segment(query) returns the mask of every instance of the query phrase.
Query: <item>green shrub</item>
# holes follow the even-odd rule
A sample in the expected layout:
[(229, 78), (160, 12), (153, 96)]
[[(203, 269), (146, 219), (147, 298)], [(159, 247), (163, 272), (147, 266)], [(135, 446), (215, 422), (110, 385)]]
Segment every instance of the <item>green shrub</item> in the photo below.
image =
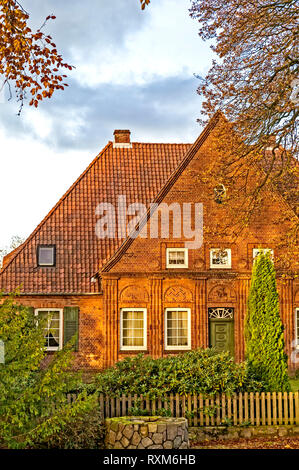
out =
[(77, 417), (75, 422), (66, 424), (63, 429), (51, 436), (46, 441), (38, 440), (34, 443), (34, 448), (43, 448), (52, 449), (56, 448), (63, 449), (95, 449), (104, 448), (104, 444), (105, 430), (103, 422), (100, 419), (100, 414), (97, 406), (94, 410)]
[(253, 377), (249, 376), (247, 368), (245, 363), (239, 364), (235, 363), (228, 352), (218, 352), (213, 349), (199, 349), (188, 352), (156, 359), (141, 354), (119, 361), (115, 366), (104, 371), (96, 376), (96, 385), (99, 392), (106, 393), (110, 396), (118, 396), (132, 394), (142, 394), (147, 397), (152, 398), (159, 397), (171, 393), (185, 394), (202, 393), (206, 395), (214, 395), (218, 393), (231, 393), (241, 391), (262, 391), (262, 384), (256, 381)]
[[(148, 416), (152, 415), (152, 412), (148, 410), (141, 408), (139, 404), (135, 404), (133, 407), (129, 408), (128, 413), (129, 416)], [(168, 408), (159, 408), (161, 409), (156, 409), (154, 415), (157, 416), (167, 417), (171, 417), (171, 410)]]
[(95, 395), (89, 394), (83, 390), (71, 404), (67, 399), (67, 392), (71, 389), (76, 389), (80, 386), (81, 380), (78, 374), (70, 373), (73, 357), (73, 346), (75, 338), (61, 350), (54, 353), (50, 362), (47, 367), (41, 369), (41, 363), (46, 353), (44, 347), (44, 333), (41, 324), (37, 324), (35, 315), (31, 310), (15, 302), (15, 295), (11, 295), (9, 298), (5, 298), (0, 306), (0, 337), (5, 345), (5, 363), (0, 363), (0, 447), (11, 448), (23, 448), (34, 447), (35, 443), (41, 441), (45, 442), (76, 423), (79, 417), (84, 415), (94, 408), (97, 399)]

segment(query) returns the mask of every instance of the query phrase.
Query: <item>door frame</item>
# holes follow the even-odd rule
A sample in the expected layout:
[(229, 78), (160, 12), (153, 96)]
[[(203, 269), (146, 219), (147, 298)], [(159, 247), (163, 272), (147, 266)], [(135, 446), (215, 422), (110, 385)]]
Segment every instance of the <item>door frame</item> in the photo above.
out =
[[(209, 347), (212, 347), (211, 338), (211, 324), (213, 323), (222, 322), (231, 324), (231, 337), (232, 351), (228, 352), (232, 352), (232, 356), (235, 357), (235, 331), (234, 322), (235, 308), (233, 307), (209, 307), (208, 310), (208, 331)], [(219, 317), (219, 318), (216, 317), (210, 318), (209, 313), (209, 309), (219, 309), (227, 308), (233, 310), (232, 317), (233, 318), (228, 318), (223, 317), (223, 318)]]

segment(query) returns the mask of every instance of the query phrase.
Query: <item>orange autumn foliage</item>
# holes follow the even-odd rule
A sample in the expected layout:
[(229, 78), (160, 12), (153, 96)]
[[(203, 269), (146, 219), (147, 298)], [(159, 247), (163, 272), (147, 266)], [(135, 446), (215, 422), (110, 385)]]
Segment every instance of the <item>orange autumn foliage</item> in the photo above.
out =
[(49, 20), (54, 20), (55, 16), (49, 15), (45, 20), (41, 28), (34, 33), (28, 25), (29, 15), (17, 1), (13, 0), (0, 0), (0, 73), (3, 77), (2, 88), (6, 85), (9, 87), (10, 97), (12, 97), (12, 86), (14, 87), (17, 100), (20, 102), (19, 115), (26, 98), (30, 97), (29, 105), (38, 107), (39, 102), (46, 98), (51, 98), (55, 90), (62, 90), (68, 85), (64, 82), (66, 75), (62, 73), (62, 69), (72, 70), (72, 66), (64, 62), (62, 57), (58, 52), (55, 44), (51, 36), (44, 33), (41, 30)]
[(141, 8), (143, 11), (148, 4), (149, 6), (150, 1), (151, 0), (140, 0)]
[[(299, 15), (298, 0), (206, 0), (192, 0), (190, 15), (199, 22), (199, 35), (201, 39), (211, 41), (211, 48), (217, 55), (205, 77), (197, 77), (201, 80), (197, 91), (203, 98), (202, 116), (201, 122), (205, 123), (217, 109), (222, 111), (230, 123), (234, 137), (233, 141), (228, 143), (224, 136), (219, 135), (219, 143), (223, 156), (223, 161), (212, 169), (208, 177), (218, 183), (222, 183), (227, 189), (228, 196), (226, 203), (232, 210), (231, 219), (241, 227), (246, 226), (251, 218), (259, 212), (261, 201), (268, 188), (274, 188), (282, 194), (292, 209), (290, 232), (284, 242), (288, 247), (294, 247), (294, 256), (298, 257), (299, 227), (299, 166), (298, 162), (299, 152), (298, 126), (299, 110), (299, 96), (296, 97), (294, 86), (299, 77), (299, 50), (298, 46), (299, 32)], [(234, 193), (230, 188), (239, 179), (238, 191)]]
[[(234, 130), (250, 145), (255, 145), (259, 150), (265, 146), (270, 135), (277, 136), (277, 147), (282, 146), (298, 157), (298, 133), (299, 97), (294, 100), (294, 90), (295, 82), (299, 77), (299, 49), (298, 45), (299, 33), (299, 15), (298, 0), (226, 0), (192, 0), (191, 17), (199, 21), (199, 36), (204, 40), (212, 40), (211, 48), (218, 57), (213, 63), (206, 77), (201, 78), (198, 93), (204, 97), (203, 109), (202, 113), (207, 116), (212, 116), (216, 109), (221, 109), (230, 122), (234, 122)], [(285, 164), (289, 155), (283, 154)]]

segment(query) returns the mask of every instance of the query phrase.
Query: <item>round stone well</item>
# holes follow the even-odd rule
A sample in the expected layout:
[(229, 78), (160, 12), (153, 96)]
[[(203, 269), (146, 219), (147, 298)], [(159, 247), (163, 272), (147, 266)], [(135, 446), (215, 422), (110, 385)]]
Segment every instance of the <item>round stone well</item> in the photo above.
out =
[(110, 449), (184, 449), (189, 448), (188, 425), (187, 419), (183, 418), (166, 418), (158, 416), (127, 416), (121, 417), (109, 418), (105, 420), (106, 427), (105, 448)]

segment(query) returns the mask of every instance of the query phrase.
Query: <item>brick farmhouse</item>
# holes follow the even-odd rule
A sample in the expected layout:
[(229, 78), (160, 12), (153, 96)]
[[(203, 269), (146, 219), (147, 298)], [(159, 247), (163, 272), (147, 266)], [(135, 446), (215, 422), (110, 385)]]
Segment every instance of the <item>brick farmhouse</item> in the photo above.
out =
[[(221, 157), (213, 145), (213, 135), (221, 117), (217, 113), (193, 144), (131, 143), (129, 131), (114, 131), (114, 142), (109, 142), (23, 244), (5, 257), (0, 275), (0, 287), (6, 294), (20, 287), (20, 302), (34, 309), (36, 314), (49, 319), (45, 334), (49, 354), (60, 347), (78, 330), (78, 342), (75, 355), (75, 367), (87, 371), (95, 371), (111, 365), (124, 357), (142, 352), (157, 357), (199, 347), (213, 346), (231, 351), (237, 361), (244, 360), (244, 323), (254, 255), (261, 249), (271, 250), (275, 266), (280, 254), (276, 238), (288, 229), (285, 215), (292, 212), (290, 205), (278, 192), (272, 191), (263, 198), (259, 212), (236, 240), (208, 232), (209, 220), (227, 223), (227, 207), (218, 201), (214, 189), (204, 175), (207, 165)], [(290, 369), (296, 369), (296, 352), (299, 342), (299, 279), (296, 275), (296, 260), (291, 258), (287, 270), (276, 267), (281, 316), (285, 329), (285, 339)], [(188, 247), (188, 237), (171, 229), (167, 236), (160, 234), (162, 215), (172, 203), (180, 206), (203, 203), (203, 243), (196, 247)], [(106, 227), (116, 228), (114, 236), (99, 237), (98, 228), (104, 214), (98, 206), (104, 203), (110, 208), (118, 208), (123, 200), (127, 207), (137, 202), (143, 204), (148, 211), (145, 217), (148, 222), (160, 211), (159, 234), (155, 237), (143, 236), (148, 225), (138, 227), (141, 231), (137, 237), (128, 236), (124, 228), (124, 212), (117, 211), (108, 217)], [(154, 202), (160, 207), (150, 213), (149, 206)], [(170, 227), (174, 212), (170, 212)]]

